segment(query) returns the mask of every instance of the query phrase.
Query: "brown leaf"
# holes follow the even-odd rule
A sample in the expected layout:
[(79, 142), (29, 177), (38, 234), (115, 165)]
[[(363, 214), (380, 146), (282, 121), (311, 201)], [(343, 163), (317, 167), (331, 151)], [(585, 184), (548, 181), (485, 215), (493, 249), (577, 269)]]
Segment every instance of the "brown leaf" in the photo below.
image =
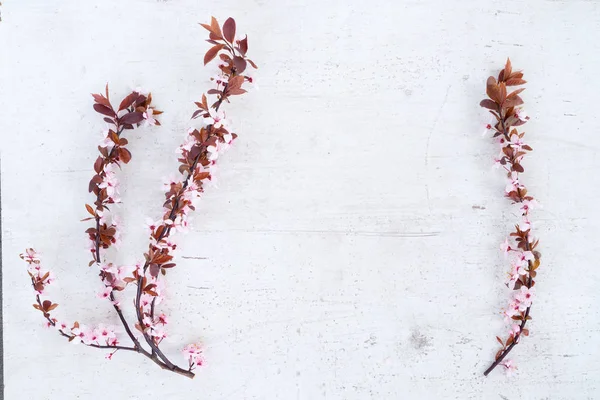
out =
[(519, 78), (511, 78), (505, 81), (505, 82), (507, 86), (511, 86), (522, 85), (527, 83), (528, 82), (524, 80)]
[(507, 58), (507, 61), (504, 70), (504, 77), (507, 78), (512, 74), (512, 66), (511, 62), (509, 58)]
[(233, 43), (235, 38), (236, 28), (236, 24), (234, 19), (230, 17), (225, 22), (223, 26), (223, 32), (225, 39), (231, 43)]
[(130, 125), (136, 124), (142, 121), (143, 121), (144, 117), (143, 118), (143, 113), (138, 111), (134, 111), (124, 115), (118, 120), (120, 120), (122, 124), (132, 124)]
[(136, 92), (132, 92), (127, 96), (123, 99), (119, 106), (119, 111), (123, 110), (127, 108), (133, 104), (140, 96), (140, 94)]
[(126, 165), (131, 159), (131, 154), (129, 150), (123, 147), (120, 147), (119, 150), (119, 157)]
[(223, 34), (222, 33), (218, 22), (216, 18), (215, 17), (211, 17), (211, 26), (212, 32), (220, 38), (222, 38)]
[(496, 354), (495, 356), (495, 360), (498, 360), (502, 354), (503, 350), (504, 349), (500, 349)]
[(244, 81), (244, 77), (239, 75), (237, 75), (229, 79), (228, 85), (227, 87), (228, 91), (231, 89), (240, 89)]
[(254, 69), (258, 69), (257, 65), (251, 60), (250, 59), (246, 59), (248, 63), (250, 63)]
[(247, 35), (244, 39), (240, 40), (238, 44), (239, 46), (238, 48), (241, 54), (244, 55), (246, 54), (248, 49), (248, 46)]
[(102, 171), (103, 167), (104, 159), (103, 157), (99, 156), (96, 160), (94, 164), (94, 169), (97, 174), (98, 174)]
[(488, 97), (497, 103), (501, 104), (500, 97), (500, 91), (499, 87), (494, 78), (494, 77), (490, 76), (487, 81), (486, 90)]
[(525, 88), (520, 88), (515, 90), (509, 94), (508, 94), (507, 98), (509, 99), (514, 97), (521, 93), (521, 92), (525, 90)]
[(489, 99), (485, 99), (480, 102), (480, 106), (491, 110), (498, 110), (498, 105), (493, 101)]
[(235, 70), (236, 68), (236, 73), (241, 74), (245, 71), (247, 64), (245, 59), (241, 57), (237, 56), (236, 55), (233, 59)]
[(93, 208), (90, 205), (86, 204), (85, 203), (86, 210), (93, 216), (95, 216), (95, 212)]
[(107, 98), (100, 94), (92, 94), (92, 95), (94, 99), (97, 103), (105, 106), (109, 108), (112, 108), (110, 103)]
[(512, 166), (513, 170), (521, 173), (524, 172), (524, 168), (518, 163), (514, 162)]
[(506, 108), (515, 107), (523, 104), (524, 102), (520, 96), (517, 95), (512, 98), (507, 98), (503, 104), (503, 107)]
[(100, 104), (94, 104), (93, 107), (95, 111), (99, 113), (107, 116), (114, 117), (116, 116), (115, 112), (110, 108), (104, 105)]
[(222, 44), (218, 44), (209, 49), (206, 53), (204, 57), (204, 65), (206, 65), (216, 57), (219, 51), (223, 49), (226, 46)]

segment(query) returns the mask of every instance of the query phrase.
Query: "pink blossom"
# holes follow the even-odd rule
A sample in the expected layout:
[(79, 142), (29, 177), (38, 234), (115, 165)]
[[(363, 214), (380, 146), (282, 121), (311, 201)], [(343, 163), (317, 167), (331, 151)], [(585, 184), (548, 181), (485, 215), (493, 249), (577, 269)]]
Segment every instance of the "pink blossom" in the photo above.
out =
[[(188, 153), (191, 149), (196, 143), (196, 139), (193, 135), (187, 134), (184, 143), (179, 146), (176, 150), (176, 153), (183, 154), (186, 150)], [(190, 128), (190, 134), (195, 129), (191, 128)]]
[(507, 238), (501, 245), (500, 247), (506, 257), (508, 254), (512, 249)]
[(119, 342), (116, 336), (108, 338), (107, 343), (107, 345), (112, 346), (117, 346)]
[(513, 171), (510, 176), (509, 181), (505, 189), (506, 193), (510, 193), (511, 192), (516, 191), (519, 189), (523, 189), (524, 187), (520, 182), (518, 177), (518, 173)]
[(513, 375), (517, 371), (517, 367), (516, 366), (512, 360), (505, 360), (500, 364), (503, 365), (505, 367), (505, 371), (507, 376), (509, 377)]
[(107, 353), (105, 356), (106, 359), (108, 360), (112, 360), (112, 355), (113, 357), (114, 353)]
[(110, 131), (108, 130), (102, 131), (103, 139), (100, 143), (100, 147), (112, 149), (112, 148), (115, 144), (111, 137), (109, 135)]
[(158, 340), (161, 340), (166, 338), (167, 336), (166, 332), (163, 327), (156, 326), (152, 326), (150, 329), (150, 335), (154, 337)]
[(70, 333), (70, 329), (66, 323), (56, 321), (54, 326), (57, 329), (68, 335)]
[(514, 336), (520, 334), (521, 330), (520, 325), (516, 324), (512, 324), (509, 330), (509, 335)]
[(519, 302), (515, 301), (512, 301), (504, 312), (503, 311), (504, 319), (505, 323), (512, 321), (512, 317), (515, 316), (520, 315), (520, 311)]
[(199, 344), (190, 344), (185, 346), (183, 350), (184, 357), (189, 361), (190, 365), (203, 366), (202, 349)]
[(81, 325), (78, 327), (73, 328), (71, 332), (74, 336), (74, 340), (71, 341), (75, 344), (82, 342), (86, 344), (90, 344), (89, 337), (91, 334), (90, 330), (84, 325)]
[(534, 261), (535, 257), (531, 251), (521, 251), (518, 256), (517, 259), (517, 263), (520, 265), (524, 266), (528, 265), (529, 261)]
[(176, 185), (181, 183), (181, 177), (178, 177), (172, 176), (164, 180), (163, 186), (163, 190), (166, 192), (170, 191), (173, 185)]
[(510, 141), (508, 144), (508, 146), (514, 147), (515, 149), (520, 150), (525, 144), (519, 136), (520, 135), (514, 134), (510, 136)]
[(158, 317), (158, 323), (163, 324), (161, 325), (166, 325), (168, 322), (167, 316), (163, 313), (161, 313)]
[(185, 216), (185, 214), (181, 215), (178, 215), (173, 222), (173, 227), (176, 231), (184, 233), (188, 232), (188, 222)]
[(108, 342), (108, 340), (116, 337), (116, 335), (113, 328), (109, 328), (105, 326), (101, 323), (94, 331), (95, 335), (100, 339), (106, 342)]
[(140, 298), (140, 303), (141, 307), (146, 307), (150, 306), (153, 297), (150, 295), (143, 293)]
[(211, 145), (207, 147), (208, 156), (208, 160), (212, 162), (215, 162), (217, 159), (219, 154), (218, 147), (216, 144), (215, 145)]
[(26, 249), (25, 253), (21, 254), (20, 257), (29, 263), (34, 263), (38, 264), (40, 262), (39, 253), (37, 253), (33, 248), (30, 248)]
[(217, 85), (218, 88), (220, 85), (224, 85), (229, 82), (227, 76), (221, 75), (216, 75), (213, 77), (211, 77), (211, 80), (215, 82)]
[(532, 200), (525, 200), (521, 203), (521, 207), (520, 208), (523, 213), (523, 214), (527, 215), (532, 210), (539, 207), (539, 203), (534, 199), (530, 199)]
[(527, 215), (523, 215), (523, 221), (519, 225), (519, 229), (524, 232), (527, 231), (529, 231), (531, 228), (531, 223)]
[(246, 70), (245, 77), (247, 81), (250, 85), (249, 86), (245, 86), (250, 90), (254, 90), (258, 91), (259, 90), (259, 86), (257, 82), (257, 80), (255, 76), (251, 76)]
[(527, 288), (527, 286), (521, 286), (520, 290), (521, 291), (517, 293), (516, 298), (519, 302), (519, 306), (522, 312), (526, 309), (526, 308), (531, 306), (534, 298), (535, 293), (535, 289), (533, 288)]
[(204, 117), (203, 122), (207, 125), (213, 125), (215, 129), (218, 129), (223, 126), (223, 127), (227, 126), (227, 121), (225, 118), (225, 114), (222, 110), (216, 111), (212, 108), (211, 107), (208, 111), (209, 113), (209, 117)]
[(143, 112), (144, 124), (146, 127), (156, 125), (157, 121), (153, 118), (154, 112), (152, 108), (148, 107), (144, 113)]
[(517, 109), (515, 113), (515, 117), (524, 122), (528, 121), (530, 119), (529, 117), (523, 109)]
[(105, 286), (105, 287), (102, 291), (97, 294), (97, 297), (102, 299), (106, 299), (110, 298), (110, 294), (112, 293), (113, 288), (109, 286)]
[(152, 234), (161, 223), (163, 221), (155, 221), (150, 218), (146, 218), (145, 226), (149, 231), (150, 234)]
[(106, 171), (102, 182), (97, 185), (101, 189), (105, 189), (108, 197), (112, 199), (114, 203), (118, 202), (118, 186), (119, 184), (115, 173), (111, 171)]

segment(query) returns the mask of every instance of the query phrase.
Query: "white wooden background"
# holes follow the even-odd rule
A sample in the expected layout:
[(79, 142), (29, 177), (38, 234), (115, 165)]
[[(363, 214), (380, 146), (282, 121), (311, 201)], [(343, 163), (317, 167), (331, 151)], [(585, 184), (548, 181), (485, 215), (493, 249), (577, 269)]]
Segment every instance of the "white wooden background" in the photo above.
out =
[[(2, 158), (3, 277), (6, 399), (511, 399), (600, 399), (600, 267), (599, 262), (600, 120), (598, 116), (600, 1), (373, 0), (369, 1), (271, 0), (240, 1), (144, 0), (62, 1), (4, 0), (0, 25), (0, 123)], [(237, 17), (239, 32), (249, 33), (250, 55), (259, 65), (259, 91), (238, 98), (226, 108), (241, 138), (221, 162), (218, 187), (209, 189), (194, 219), (194, 230), (180, 242), (178, 266), (168, 277), (169, 292), (165, 307), (172, 320), (165, 351), (179, 361), (183, 344), (202, 339), (207, 362), (193, 381), (165, 372), (137, 354), (118, 354), (108, 363), (101, 351), (70, 345), (42, 326), (19, 254), (27, 245), (37, 247), (60, 280), (49, 290), (62, 318), (92, 323), (118, 320), (107, 305), (94, 297), (101, 287), (95, 270), (88, 270), (83, 203), (92, 201), (86, 190), (103, 122), (92, 110), (90, 92), (99, 92), (108, 81), (115, 99), (140, 84), (153, 90), (157, 105), (164, 110), (163, 127), (136, 131), (130, 136), (133, 159), (121, 175), (125, 203), (118, 211), (128, 227), (118, 262), (129, 263), (140, 257), (145, 247), (144, 217), (160, 215), (162, 178), (176, 172), (175, 150), (189, 125), (188, 118), (215, 69), (202, 67), (205, 32), (198, 24), (211, 17)], [(543, 255), (530, 335), (512, 354), (520, 370), (510, 381), (498, 370), (486, 379), (482, 375), (498, 346), (493, 337), (505, 329), (498, 312), (508, 298), (502, 284), (506, 268), (498, 247), (516, 217), (502, 198), (503, 177), (489, 166), (498, 149), (480, 134), (488, 116), (478, 106), (487, 76), (501, 68), (508, 55), (530, 82), (523, 96), (532, 119), (525, 129), (535, 151), (525, 161), (527, 185), (545, 206), (535, 214)]]

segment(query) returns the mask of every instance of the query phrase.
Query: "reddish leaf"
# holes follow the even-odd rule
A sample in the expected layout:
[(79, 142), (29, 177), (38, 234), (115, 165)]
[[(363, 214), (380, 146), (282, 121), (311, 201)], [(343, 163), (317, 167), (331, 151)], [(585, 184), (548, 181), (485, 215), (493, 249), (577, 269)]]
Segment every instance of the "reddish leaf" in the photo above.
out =
[(136, 124), (142, 121), (143, 121), (144, 117), (143, 118), (143, 113), (138, 111), (137, 111), (126, 114), (120, 118), (121, 123), (126, 124), (132, 124), (130, 125)]
[(512, 167), (513, 167), (513, 170), (521, 173), (524, 172), (524, 168), (518, 163), (514, 163)]
[(209, 49), (206, 53), (204, 57), (204, 65), (208, 64), (211, 61), (216, 57), (219, 51), (225, 47), (223, 44), (218, 44)]
[(244, 58), (237, 56), (235, 56), (233, 60), (235, 69), (236, 69), (236, 73), (240, 74), (244, 72), (246, 68), (247, 64)]
[(491, 110), (496, 110), (498, 109), (498, 105), (493, 101), (489, 99), (485, 99), (480, 102), (480, 106)]
[(512, 73), (512, 65), (510, 60), (508, 57), (504, 70), (504, 77), (509, 78)]
[(247, 91), (243, 89), (235, 88), (227, 91), (228, 95), (240, 95), (246, 93)]
[(495, 360), (498, 360), (502, 354), (503, 350), (502, 348), (501, 350), (500, 350), (496, 353)]
[(254, 69), (258, 69), (257, 65), (251, 60), (250, 59), (246, 59), (248, 63), (250, 63)]
[(107, 98), (102, 95), (98, 94), (92, 94), (93, 97), (96, 102), (109, 108), (112, 108)]
[(86, 210), (93, 216), (95, 216), (95, 214), (94, 210), (90, 205), (86, 204), (85, 203)]
[(235, 38), (236, 28), (236, 24), (234, 19), (230, 17), (225, 22), (223, 26), (223, 32), (225, 39), (231, 43), (233, 43)]
[(523, 85), (524, 84), (528, 82), (524, 80), (519, 78), (511, 78), (505, 81), (506, 85), (509, 86)]
[(98, 104), (94, 104), (93, 107), (95, 111), (101, 114), (112, 117), (116, 116), (116, 115), (112, 109), (104, 105)]
[(131, 159), (131, 154), (128, 149), (121, 147), (119, 149), (119, 157), (126, 165)]
[(104, 160), (100, 155), (96, 160), (94, 164), (94, 168), (95, 172), (99, 174), (102, 171), (103, 167)]
[(132, 105), (140, 96), (140, 94), (136, 92), (132, 92), (132, 93), (125, 97), (120, 104), (118, 110), (120, 111), (125, 109)]
[(218, 22), (215, 17), (211, 17), (211, 30), (218, 38), (222, 38), (223, 34), (222, 33)]
[(228, 90), (233, 89), (237, 89), (241, 87), (244, 81), (244, 77), (239, 75), (237, 75), (229, 79), (229, 81), (227, 85)]
[(248, 45), (247, 36), (245, 38), (239, 41), (239, 50), (243, 56), (244, 55), (245, 55), (248, 49)]

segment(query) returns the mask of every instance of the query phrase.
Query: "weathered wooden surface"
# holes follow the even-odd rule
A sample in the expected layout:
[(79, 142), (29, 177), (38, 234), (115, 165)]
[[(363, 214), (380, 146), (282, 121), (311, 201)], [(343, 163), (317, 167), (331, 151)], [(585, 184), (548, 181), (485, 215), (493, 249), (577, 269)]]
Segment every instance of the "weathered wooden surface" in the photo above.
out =
[[(4, 1), (0, 26), (0, 125), (2, 157), (4, 316), (6, 399), (254, 399), (600, 399), (600, 269), (598, 265), (600, 182), (598, 95), (600, 5), (598, 1), (281, 1), (44, 1)], [(195, 217), (193, 231), (180, 242), (179, 265), (168, 277), (169, 295), (164, 307), (172, 321), (165, 350), (176, 357), (184, 343), (201, 339), (206, 345), (206, 364), (193, 382), (167, 373), (135, 354), (117, 354), (109, 363), (102, 352), (68, 344), (42, 326), (19, 254), (27, 245), (38, 248), (59, 279), (48, 291), (59, 305), (58, 316), (95, 324), (107, 318), (118, 322), (110, 307), (94, 297), (101, 284), (87, 262), (83, 203), (92, 201), (86, 190), (103, 122), (92, 112), (90, 94), (109, 82), (115, 97), (140, 84), (151, 89), (164, 112), (163, 127), (137, 131), (130, 136), (133, 161), (122, 173), (124, 205), (118, 211), (128, 226), (119, 262), (133, 262), (144, 250), (143, 218), (160, 214), (162, 178), (176, 172), (175, 150), (189, 124), (187, 119), (214, 71), (201, 65), (205, 33), (199, 25), (211, 16), (236, 16), (239, 31), (248, 33), (252, 58), (259, 63), (259, 90), (225, 106), (241, 138), (222, 160), (218, 187), (209, 189)], [(482, 375), (498, 346), (493, 337), (504, 329), (497, 313), (508, 297), (502, 286), (505, 268), (498, 246), (515, 219), (502, 195), (502, 175), (490, 167), (497, 148), (479, 134), (488, 117), (478, 106), (487, 76), (500, 68), (508, 55), (529, 81), (523, 96), (532, 119), (525, 128), (535, 151), (525, 161), (527, 185), (545, 207), (535, 214), (543, 256), (530, 336), (511, 354), (519, 366), (518, 376), (509, 381), (499, 370), (486, 379)]]

